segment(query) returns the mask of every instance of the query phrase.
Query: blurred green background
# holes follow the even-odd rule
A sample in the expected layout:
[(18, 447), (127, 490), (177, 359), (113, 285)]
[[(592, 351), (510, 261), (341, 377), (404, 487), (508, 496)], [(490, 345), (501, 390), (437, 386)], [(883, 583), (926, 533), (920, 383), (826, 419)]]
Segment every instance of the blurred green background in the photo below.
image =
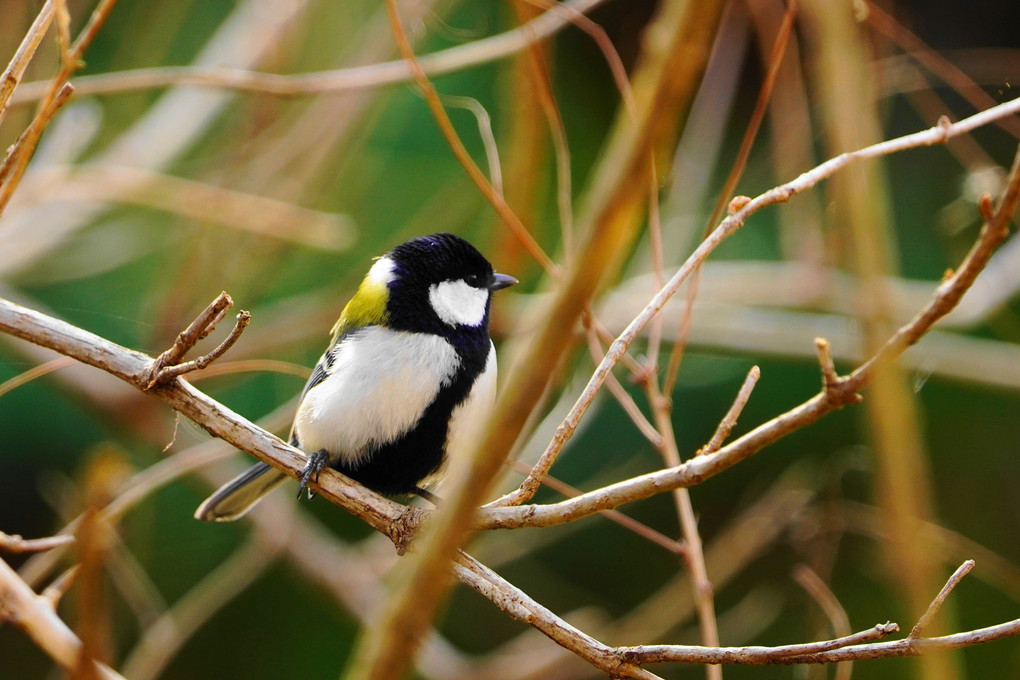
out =
[[(442, 230), (463, 234), (524, 285), (497, 301), (493, 334), (505, 348), (529, 331), (528, 303), (549, 284), (456, 164), (421, 96), (407, 84), (290, 99), (212, 89), (155, 89), (73, 98), (51, 125), (16, 197), (0, 220), (0, 294), (139, 351), (156, 354), (222, 289), (253, 315), (252, 326), (214, 370), (192, 378), (202, 390), (253, 421), (271, 413), (298, 393), (339, 311), (374, 257), (413, 235)], [(903, 432), (921, 452), (919, 476), (881, 483), (873, 416), (865, 405), (843, 409), (691, 491), (714, 585), (723, 645), (784, 644), (835, 636), (815, 599), (793, 578), (795, 568), (806, 564), (829, 585), (856, 631), (890, 619), (908, 631), (916, 614), (888, 515), (898, 491), (931, 495), (931, 525), (913, 537), (940, 583), (966, 557), (978, 562), (941, 615), (943, 633), (1016, 619), (1020, 610), (1020, 432), (1019, 245), (1011, 239), (962, 310), (905, 357), (901, 378), (917, 428)], [(250, 524), (203, 525), (190, 515), (226, 470), (223, 452), (211, 465), (154, 490), (121, 516), (107, 571), (113, 664), (130, 678), (338, 678), (357, 631), (395, 558), (387, 541), (324, 500), (294, 504), (289, 488), (263, 510), (283, 535)], [(752, 364), (763, 376), (739, 422), (735, 436), (810, 398), (820, 387), (812, 339), (831, 339), (844, 371), (862, 354), (860, 309), (839, 201), (825, 184), (787, 206), (760, 212), (713, 256), (706, 268), (673, 400), (673, 424), (685, 458), (709, 440)], [(0, 393), (0, 531), (32, 537), (51, 535), (84, 508), (89, 470), (112, 456), (124, 464), (123, 478), (202, 446), (209, 436), (159, 403), (91, 369), (61, 367), (42, 378)], [(120, 0), (87, 55), (81, 76), (167, 65), (231, 66), (275, 73), (299, 73), (375, 63), (397, 57), (379, 2), (185, 1), (166, 3)], [(678, 556), (600, 516), (553, 529), (490, 533), (476, 539), (471, 552), (548, 607), (609, 644), (699, 641), (684, 567)], [(890, 260), (886, 292), (892, 322), (903, 322), (920, 308), (946, 268), (956, 266), (978, 233), (978, 195), (996, 191), (1016, 149), (1018, 120), (949, 145), (894, 155), (876, 167), (886, 196), (857, 197), (887, 205)], [(753, 109), (783, 6), (770, 0), (732, 2), (660, 198), (667, 272), (675, 271), (704, 229)], [(554, 155), (521, 55), (433, 79), (442, 94), (473, 97), (492, 118), (508, 199), (547, 251), (563, 261)], [(596, 672), (461, 586), (454, 592), (417, 673), (432, 678), (599, 677)], [(987, 104), (1012, 99), (1020, 71), (1020, 8), (1012, 1), (906, 3), (882, 7), (975, 81)], [(799, 21), (775, 97), (737, 193), (755, 195), (826, 159), (832, 150), (825, 128), (813, 23)], [(573, 204), (580, 205), (621, 101), (604, 57), (587, 33), (568, 27), (549, 44), (549, 71), (569, 143)], [(861, 3), (860, 27), (884, 139), (971, 114), (975, 105), (908, 54), (917, 50), (884, 32)], [(612, 398), (602, 395), (552, 471), (557, 478), (584, 490), (662, 467), (662, 460)], [(468, 43), (516, 26), (515, 5), (485, 1), (400, 6), (419, 54)], [(928, 666), (904, 658), (859, 662), (857, 678), (1020, 678), (1020, 641), (1005, 640), (938, 657)], [(648, 238), (642, 235), (621, 276), (596, 307), (603, 323), (618, 333), (653, 294)], [(631, 69), (656, 2), (616, 0), (590, 13)], [(16, 626), (0, 626), (0, 678), (55, 678), (53, 664)], [(522, 459), (535, 458), (594, 367), (581, 350), (571, 360)], [(7, 0), (0, 23), (0, 61), (10, 57), (41, 3)], [(0, 384), (54, 358), (50, 354), (0, 336)], [(621, 510), (671, 538), (679, 535), (673, 499), (665, 494)], [(831, 677), (833, 668), (726, 667), (726, 678)], [(469, 150), (484, 169), (485, 149), (470, 111), (448, 109)], [(71, 553), (53, 565), (4, 553), (43, 586), (70, 564)], [(51, 34), (28, 70), (28, 81), (48, 79), (59, 63)], [(34, 109), (23, 102), (0, 125), (3, 149), (28, 125)], [(701, 677), (701, 667), (653, 667), (668, 678)], [(70, 2), (73, 32), (81, 27), (92, 5)], [(72, 626), (79, 617), (72, 588), (59, 609)], [(664, 315), (668, 339), (674, 337), (682, 312), (676, 305)], [(616, 372), (647, 415), (645, 391)], [(289, 424), (285, 413), (272, 427), (283, 434)], [(503, 489), (521, 480), (508, 471)]]

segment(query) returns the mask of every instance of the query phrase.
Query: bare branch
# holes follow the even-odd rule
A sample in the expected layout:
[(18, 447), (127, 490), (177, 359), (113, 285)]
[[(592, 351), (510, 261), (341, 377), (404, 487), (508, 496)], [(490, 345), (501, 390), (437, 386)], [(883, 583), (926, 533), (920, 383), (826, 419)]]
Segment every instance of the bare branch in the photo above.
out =
[(0, 171), (0, 215), (2, 215), (20, 181), (37, 146), (43, 132), (52, 119), (69, 98), (75, 88), (69, 83), (64, 83), (51, 99), (42, 106), (30, 124), (9, 149)]
[[(698, 247), (670, 280), (631, 322), (611, 346), (551, 442), (519, 489), (490, 504), (496, 506), (519, 504), (532, 498), (541, 481), (572, 434), (612, 369), (651, 318), (659, 312), (687, 279), (719, 244), (738, 230), (750, 216), (765, 206), (785, 202), (852, 163), (889, 154), (906, 149), (937, 144), (1003, 117), (1020, 112), (1020, 97), (948, 126), (939, 125), (920, 132), (841, 154), (804, 173), (794, 180), (759, 195), (725, 218), (719, 225)], [(1010, 186), (1001, 202), (994, 221), (989, 221), (961, 269), (935, 292), (939, 298), (888, 342), (881, 352), (842, 383), (846, 392), (855, 392), (868, 381), (876, 361), (883, 363), (916, 342), (935, 322), (951, 310), (969, 287), (996, 247), (1005, 238), (1010, 218), (1016, 208), (1018, 176), (1015, 163), (1010, 175)], [(812, 412), (819, 407), (808, 401), (801, 408)]]
[[(77, 93), (83, 97), (182, 86), (220, 88), (280, 97), (293, 97), (346, 92), (412, 81), (412, 73), (404, 58), (386, 62), (321, 72), (290, 75), (283, 75), (228, 68), (181, 66), (150, 68), (82, 76), (76, 79)], [(514, 55), (531, 45), (551, 37), (570, 24), (570, 17), (554, 9), (515, 29), (420, 57), (419, 62), (427, 75), (433, 77), (485, 64)], [(12, 105), (26, 104), (43, 98), (49, 82), (25, 82), (13, 99)], [(568, 0), (563, 6), (579, 13), (589, 12), (606, 0)]]
[[(184, 363), (164, 366), (154, 373), (150, 386), (167, 382), (180, 375), (205, 368), (230, 349), (250, 322), (251, 316), (249, 312), (242, 310), (237, 316), (235, 325), (228, 336), (214, 350), (194, 360)], [(202, 334), (202, 338), (207, 334), (209, 329), (206, 329)]]
[(860, 644), (885, 637), (900, 630), (896, 623), (876, 624), (873, 628), (844, 637), (818, 642), (770, 647), (722, 647), (712, 648), (676, 645), (648, 645), (619, 648), (626, 659), (635, 663), (652, 663), (671, 662), (717, 664), (737, 664), (760, 665), (783, 663), (788, 659), (800, 659), (807, 654), (817, 654), (845, 648), (853, 650)]
[(526, 250), (550, 276), (558, 276), (559, 267), (544, 251), (541, 246), (478, 167), (464, 146), (447, 114), (439, 96), (413, 51), (401, 24), (394, 0), (388, 0), (386, 4), (392, 30), (398, 46), (410, 69), (414, 81), (421, 91), (442, 133), (454, 155), (471, 180)]
[(74, 541), (73, 536), (59, 535), (35, 539), (24, 539), (22, 536), (14, 534), (6, 534), (0, 530), (0, 551), (4, 551), (14, 553), (25, 553), (46, 551), (62, 545), (66, 545)]
[(955, 649), (989, 642), (1007, 637), (1020, 636), (1020, 618), (1008, 622), (984, 628), (933, 638), (907, 638), (900, 640), (859, 645), (847, 648), (781, 659), (774, 662), (784, 664), (827, 664), (841, 661), (908, 656), (916, 656), (930, 651)]
[[(852, 630), (848, 615), (836, 596), (829, 587), (816, 572), (806, 565), (802, 564), (794, 568), (793, 577), (818, 605), (829, 621), (834, 634), (841, 637), (849, 636)], [(834, 680), (849, 680), (852, 674), (852, 662), (838, 663)]]
[[(143, 354), (123, 347), (66, 323), (4, 300), (0, 298), (0, 330), (54, 350), (105, 371), (142, 390), (151, 380), (152, 359)], [(263, 430), (183, 381), (174, 381), (165, 385), (156, 385), (147, 392), (159, 398), (216, 436), (270, 464), (297, 479), (306, 465), (304, 453)], [(398, 550), (403, 550), (409, 542), (414, 529), (426, 513), (421, 510), (404, 506), (382, 497), (330, 470), (324, 470), (318, 481), (309, 485), (324, 497), (358, 515), (371, 526), (396, 541)]]
[[(65, 669), (73, 669), (78, 664), (82, 643), (56, 614), (49, 600), (34, 593), (5, 561), (0, 560), (0, 612), (8, 619), (21, 628), (38, 644), (41, 649)], [(107, 680), (125, 680), (119, 674), (102, 664), (96, 664), (95, 668), (99, 676)]]
[(54, 15), (54, 9), (53, 0), (47, 0), (43, 5), (19, 46), (11, 60), (0, 77), (0, 124), (4, 120), (9, 103), (16, 89), (21, 82), (25, 71), (36, 51), (51, 23)]
[[(182, 358), (202, 339), (208, 336), (233, 304), (231, 297), (224, 291), (199, 314), (185, 330), (179, 333), (172, 346), (159, 355), (152, 363), (151, 374), (146, 387), (148, 389), (180, 374), (168, 375), (166, 371), (179, 365)], [(242, 326), (241, 314), (238, 314), (238, 323), (228, 340), (241, 332), (250, 319), (245, 319)]]
[(715, 433), (706, 446), (698, 451), (698, 455), (705, 455), (715, 452), (729, 436), (760, 377), (761, 373), (759, 366), (753, 366), (750, 370), (732, 405), (718, 426)]
[(913, 627), (909, 635), (909, 639), (916, 639), (921, 637), (925, 628), (929, 625), (941, 608), (945, 600), (960, 581), (972, 570), (975, 565), (975, 561), (971, 559), (961, 564), (948, 580), (943, 588), (930, 604), (928, 608)]

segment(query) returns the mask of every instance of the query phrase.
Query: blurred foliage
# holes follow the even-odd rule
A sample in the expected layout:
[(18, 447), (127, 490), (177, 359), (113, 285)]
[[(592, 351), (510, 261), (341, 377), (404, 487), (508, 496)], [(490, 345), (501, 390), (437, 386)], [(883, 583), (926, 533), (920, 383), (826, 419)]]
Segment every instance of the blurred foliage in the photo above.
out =
[[(310, 366), (321, 350), (333, 320), (374, 256), (412, 235), (444, 229), (464, 235), (524, 283), (520, 296), (542, 289), (541, 275), (468, 182), (415, 90), (406, 84), (359, 92), (290, 99), (232, 93), (193, 141), (182, 141), (161, 172), (345, 216), (356, 225), (356, 239), (343, 251), (296, 244), (286, 232), (268, 237), (149, 207), (119, 203), (88, 212), (44, 251), (15, 267), (0, 268), (0, 293), (135, 349), (157, 354), (220, 289), (254, 314), (251, 328), (224, 360), (275, 359)], [(807, 510), (781, 520), (779, 534), (716, 592), (723, 644), (784, 644), (833, 636), (817, 607), (790, 577), (793, 566), (807, 562), (828, 582), (857, 630), (891, 618), (907, 630), (912, 622), (889, 574), (880, 535), (848, 501), (875, 505), (874, 465), (865, 411), (851, 407), (793, 435), (691, 491), (707, 547), (795, 466), (813, 495)], [(944, 377), (941, 364), (911, 369), (940, 526), (1000, 556), (1002, 579), (960, 538), (939, 558), (946, 576), (966, 557), (978, 557), (977, 570), (953, 593), (945, 618), (951, 630), (965, 630), (1015, 618), (1020, 610), (1020, 528), (1019, 385)], [(143, 396), (114, 388), (100, 375), (64, 370), (0, 396), (0, 530), (32, 537), (51, 534), (82, 509), (81, 479), (95, 448), (113, 441), (137, 470), (161, 461), (175, 430), (173, 413)], [(358, 626), (357, 618), (282, 557), (189, 637), (159, 678), (337, 678)], [(683, 570), (677, 557), (598, 516), (566, 527), (478, 537), (477, 556), (558, 614), (575, 612), (606, 631)], [(819, 389), (812, 350), (814, 314), (828, 311), (825, 291), (800, 308), (807, 331), (782, 353), (698, 335), (700, 316), (672, 398), (680, 451), (688, 457), (708, 440), (753, 363), (763, 374), (734, 436), (804, 401)], [(746, 125), (764, 70), (744, 3), (736, 2), (727, 24), (739, 41), (721, 41), (702, 96), (731, 103), (685, 131), (676, 167), (696, 167), (702, 175), (663, 179), (667, 267), (676, 267), (703, 229)], [(894, 155), (881, 163), (892, 201), (900, 276), (934, 283), (969, 248), (980, 219), (966, 187), (980, 169), (952, 153), (961, 144)], [(190, 517), (209, 485), (188, 476), (153, 494), (123, 519), (120, 537), (160, 607), (175, 603), (248, 539), (248, 524), (204, 526)], [(260, 0), (152, 2), (121, 0), (87, 55), (85, 74), (192, 63), (213, 36)], [(0, 249), (11, 218), (45, 221), (56, 211), (73, 222), (82, 201), (27, 186), (52, 157), (88, 171), (165, 97), (160, 89), (73, 100), (52, 126), (23, 189), (0, 223)], [(260, 70), (293, 74), (394, 58), (392, 45), (365, 44), (364, 35), (388, 36), (380, 3), (351, 1), (309, 4), (284, 23), (251, 24), (247, 30), (273, 30), (272, 47), (249, 65)], [(937, 50), (950, 49), (994, 98), (1009, 99), (1020, 67), (1016, 2), (986, 0), (975, 4), (900, 2), (895, 13)], [(569, 27), (552, 42), (552, 76), (570, 144), (574, 199), (581, 196), (621, 101), (604, 60), (588, 35)], [(553, 470), (556, 478), (585, 489), (659, 468), (662, 460), (612, 399), (602, 396)], [(475, 97), (490, 113), (504, 163), (514, 154), (512, 129), (528, 115), (514, 93), (514, 60), (503, 60), (434, 79), (441, 93)], [(508, 30), (516, 19), (506, 2), (440, 3), (412, 26), (421, 54)], [(456, 589), (438, 629), (455, 646), (479, 658), (526, 631), (474, 592)], [(272, 372), (240, 372), (199, 381), (201, 389), (254, 421), (298, 393), (301, 378)], [(784, 209), (761, 213), (718, 251), (711, 262), (797, 262), (803, 255), (784, 246)], [(655, 2), (608, 2), (590, 15), (605, 29), (630, 68)], [(553, 156), (543, 135), (534, 213), (522, 216), (547, 250), (561, 257)], [(1020, 677), (1020, 643), (1010, 639), (960, 652), (962, 678)], [(51, 664), (19, 630), (0, 627), (0, 678), (52, 678)], [(879, 105), (886, 139), (933, 124), (914, 93), (888, 87)], [(775, 127), (764, 126), (738, 193), (752, 195), (790, 178), (776, 173)], [(387, 553), (361, 523), (319, 500), (299, 508), (367, 553)], [(1020, 343), (1020, 306), (1013, 297), (966, 333), (1008, 346)], [(824, 264), (843, 265), (824, 186), (797, 200), (816, 204), (823, 223), (792, 225), (793, 235), (821, 234)], [(0, 60), (11, 54), (40, 3), (7, 1), (0, 27)], [(664, 494), (621, 510), (670, 537), (678, 532), (673, 500)], [(134, 649), (143, 627), (112, 584), (118, 661)], [(0, 384), (46, 359), (0, 337)], [(1017, 140), (999, 128), (985, 128), (972, 138), (992, 162), (1008, 167)], [(495, 333), (501, 340), (528, 331), (518, 312), (524, 302), (507, 296), (497, 302)], [(919, 677), (916, 661), (883, 660), (861, 663), (854, 671), (869, 678)], [(827, 677), (822, 669), (728, 667), (726, 678)], [(606, 637), (609, 644), (698, 641), (695, 622), (687, 615), (654, 640)], [(450, 109), (458, 131), (482, 168), (485, 154), (471, 113)], [(870, 32), (879, 83), (894, 83), (893, 45)], [(0, 130), (0, 146), (7, 147), (31, 119), (31, 106), (13, 108)], [(955, 119), (973, 111), (950, 87), (927, 80)], [(29, 80), (46, 79), (58, 61), (50, 39), (30, 67)], [(591, 358), (579, 354), (566, 372), (567, 395), (591, 372)], [(207, 439), (204, 432), (182, 421), (170, 454)], [(648, 243), (640, 243), (628, 263), (628, 278), (649, 271)], [(803, 128), (800, 140), (822, 160), (822, 132)], [(720, 133), (709, 157), (687, 157), (707, 133)], [(577, 661), (545, 677), (596, 676)], [(70, 2), (74, 28), (81, 26), (92, 3)], [(702, 669), (662, 667), (664, 677), (695, 677)], [(619, 374), (643, 408), (645, 393)], [(45, 148), (50, 137), (79, 151)], [(60, 609), (75, 621), (73, 596)], [(981, 57), (987, 47), (1008, 58)], [(545, 446), (540, 434), (525, 453)], [(617, 332), (627, 318), (606, 321)], [(535, 649), (553, 644), (535, 635)]]

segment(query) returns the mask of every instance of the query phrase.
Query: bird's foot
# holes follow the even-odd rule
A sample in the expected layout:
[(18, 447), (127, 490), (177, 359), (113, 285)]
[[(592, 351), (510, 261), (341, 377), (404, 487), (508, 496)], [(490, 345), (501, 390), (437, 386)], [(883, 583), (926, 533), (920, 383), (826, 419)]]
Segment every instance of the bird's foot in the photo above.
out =
[[(296, 497), (300, 499), (302, 494), (306, 489), (309, 482), (314, 480), (317, 484), (320, 471), (329, 465), (329, 458), (328, 453), (324, 450), (319, 450), (309, 455), (299, 481), (299, 489)], [(316, 494), (309, 488), (307, 494), (309, 499), (313, 498)]]

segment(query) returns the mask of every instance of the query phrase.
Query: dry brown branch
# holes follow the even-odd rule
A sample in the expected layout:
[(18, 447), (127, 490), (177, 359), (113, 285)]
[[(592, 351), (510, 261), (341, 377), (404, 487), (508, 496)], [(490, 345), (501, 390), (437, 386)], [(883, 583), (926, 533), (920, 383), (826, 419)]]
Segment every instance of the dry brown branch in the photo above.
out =
[(640, 664), (668, 662), (757, 665), (784, 663), (789, 659), (799, 659), (808, 654), (817, 654), (840, 649), (855, 650), (863, 643), (883, 638), (900, 630), (896, 623), (884, 623), (845, 637), (817, 642), (770, 647), (726, 647), (710, 648), (674, 645), (645, 645), (618, 649), (627, 660)]
[[(71, 325), (0, 299), (0, 330), (54, 350), (105, 371), (143, 390), (151, 379), (152, 359), (141, 353), (127, 349)], [(306, 463), (304, 454), (221, 405), (183, 381), (174, 381), (166, 385), (157, 385), (148, 391), (203, 427), (212, 434), (298, 478)], [(362, 517), (367, 523), (405, 546), (420, 511), (403, 506), (370, 492), (339, 475), (324, 471), (318, 483), (312, 485), (323, 496)]]
[(243, 310), (236, 316), (236, 322), (230, 333), (218, 346), (208, 353), (188, 362), (170, 365), (165, 365), (157, 371), (152, 379), (152, 385), (164, 383), (176, 377), (187, 373), (205, 368), (230, 349), (250, 322), (251, 316), (249, 312)]
[(859, 645), (852, 647), (780, 659), (773, 662), (783, 664), (822, 663), (826, 664), (844, 661), (909, 656), (917, 656), (926, 652), (957, 649), (1020, 635), (1020, 618), (1002, 624), (955, 634), (931, 638), (904, 639), (900, 640)]
[[(145, 389), (150, 389), (156, 385), (161, 384), (181, 374), (204, 367), (198, 362), (208, 363), (224, 353), (236, 340), (250, 320), (250, 314), (243, 311), (239, 314), (234, 328), (226, 340), (210, 354), (184, 365), (180, 364), (184, 356), (202, 339), (209, 335), (233, 304), (232, 300), (226, 292), (222, 292), (192, 322), (187, 328), (178, 335), (172, 346), (159, 355), (152, 364), (151, 375)], [(182, 370), (182, 366), (190, 366)]]
[(60, 601), (73, 584), (78, 571), (78, 566), (73, 566), (57, 576), (43, 591), (40, 596), (44, 599), (55, 609)]
[[(1016, 99), (952, 124), (942, 123), (926, 130), (841, 154), (804, 173), (795, 179), (759, 195), (728, 216), (696, 249), (670, 280), (632, 321), (614, 343), (534, 468), (518, 489), (490, 505), (501, 506), (523, 503), (532, 497), (562, 448), (569, 439), (609, 373), (651, 318), (657, 314), (693, 272), (721, 242), (737, 231), (750, 216), (765, 206), (785, 202), (852, 163), (893, 153), (907, 149), (938, 144), (1005, 116), (1020, 112), (1020, 99)], [(951, 279), (957, 283), (949, 287), (945, 281), (939, 289), (950, 289), (955, 299), (929, 305), (924, 313), (931, 317), (906, 325), (890, 342), (879, 354), (848, 378), (845, 384), (858, 384), (871, 369), (872, 362), (880, 359), (884, 362), (914, 342), (937, 320), (946, 314), (959, 299), (981, 269), (962, 267), (960, 271), (967, 269), (970, 281), (964, 282), (956, 275)], [(1011, 210), (1000, 211), (1005, 219), (998, 221), (991, 234), (983, 237), (974, 247), (983, 268), (995, 247), (1005, 238)], [(799, 409), (796, 418), (807, 417), (813, 422), (817, 416), (811, 415), (818, 407), (812, 399)], [(783, 428), (794, 413), (790, 411), (782, 421)]]
[(4, 71), (0, 76), (0, 124), (4, 120), (11, 98), (22, 79), (25, 71), (43, 38), (54, 16), (54, 9), (53, 0), (47, 0), (42, 7)]
[[(76, 79), (77, 93), (82, 96), (94, 96), (182, 86), (220, 88), (281, 97), (293, 97), (345, 92), (411, 81), (414, 77), (404, 58), (393, 61), (315, 73), (288, 75), (255, 72), (248, 70), (206, 66), (159, 67), (84, 76)], [(516, 29), (420, 57), (419, 61), (428, 76), (433, 77), (484, 64), (511, 56), (531, 45), (551, 37), (570, 24), (570, 17), (559, 11), (550, 10)], [(49, 82), (26, 82), (17, 91), (11, 105), (27, 104), (42, 98)], [(579, 13), (588, 12), (606, 0), (568, 0), (563, 6)]]
[[(141, 389), (151, 372), (152, 360), (73, 327), (4, 301), (0, 301), (0, 328), (19, 337), (53, 348), (108, 371)], [(259, 430), (180, 380), (169, 385), (153, 387), (152, 392), (217, 435), (296, 475), (305, 462), (300, 453)], [(1017, 170), (1013, 169), (1009, 189), (995, 210), (980, 240), (959, 270), (940, 287), (931, 305), (935, 312), (927, 309), (889, 342), (889, 359), (918, 338), (955, 304), (986, 262), (996, 244), (1004, 237), (1004, 226), (1017, 202)], [(368, 494), (333, 473), (324, 473), (319, 486), (328, 498), (341, 499), (340, 503), (404, 546), (422, 513), (405, 509)], [(714, 468), (723, 460), (727, 467), (756, 451), (748, 442), (762, 446), (790, 431), (806, 425), (838, 405), (822, 404), (811, 412), (810, 402), (769, 424), (771, 435), (765, 436), (756, 431), (709, 456), (702, 457), (684, 466), (692, 484), (725, 468)], [(865, 645), (854, 648), (853, 654), (897, 655), (903, 653), (919, 653), (932, 646), (978, 642), (1017, 632), (1016, 621), (1000, 626), (944, 638), (914, 640), (905, 652), (893, 642), (883, 647)], [(834, 653), (831, 647), (798, 648), (797, 654), (811, 654), (789, 659), (772, 647), (773, 659), (789, 662), (815, 662), (812, 658)], [(848, 400), (857, 388), (867, 383), (867, 376), (858, 380), (859, 386), (851, 382), (865, 367), (840, 380), (834, 391)], [(650, 658), (680, 658), (683, 648), (643, 648)], [(526, 518), (551, 506), (527, 506), (497, 509)], [(699, 648), (692, 648), (690, 663), (717, 663)], [(593, 644), (579, 630), (572, 638), (580, 644)], [(512, 592), (497, 583), (494, 592), (502, 596)], [(647, 672), (624, 665), (618, 667), (635, 674)], [(615, 485), (594, 493), (612, 495)], [(650, 493), (669, 489), (668, 482), (653, 489)], [(597, 647), (581, 647), (585, 654), (602, 648)], [(882, 364), (876, 360), (868, 363), (873, 371)], [(563, 522), (584, 515), (563, 516)], [(811, 415), (798, 420), (798, 413)], [(497, 511), (488, 511), (483, 518), (491, 516)], [(616, 500), (632, 500), (636, 495)]]
[(909, 639), (917, 639), (922, 637), (924, 631), (938, 613), (947, 597), (958, 584), (975, 566), (975, 561), (971, 559), (966, 561), (953, 573), (937, 596), (933, 599), (928, 608), (913, 627), (909, 635)]
[(753, 366), (749, 371), (747, 376), (732, 405), (719, 424), (708, 444), (697, 452), (698, 456), (715, 452), (727, 439), (735, 426), (740, 415), (760, 377), (761, 373), (759, 366)]
[[(100, 0), (73, 44), (62, 52), (62, 67), (50, 82), (42, 99), (36, 115), (28, 127), (11, 148), (0, 171), (0, 215), (2, 215), (21, 179), (35, 150), (41, 135), (56, 113), (75, 90), (68, 81), (71, 75), (83, 65), (81, 59), (115, 5), (116, 0)], [(47, 4), (53, 14), (52, 3)]]
[[(951, 644), (966, 644), (966, 640), (973, 640), (980, 641), (1004, 635), (1010, 632), (1017, 633), (1018, 627), (1016, 626), (1004, 628), (1000, 627), (976, 632), (978, 635), (967, 638), (959, 638), (959, 636), (952, 636), (946, 640), (938, 639), (934, 642), (927, 640), (919, 640), (917, 649), (904, 649), (902, 645), (898, 643), (890, 643), (890, 645), (876, 649), (868, 646), (861, 647), (861, 651), (856, 653), (872, 656), (893, 655), (898, 655), (912, 653), (919, 653), (921, 646), (932, 644), (936, 645)], [(716, 652), (710, 652), (704, 651), (704, 648), (692, 648), (696, 651), (691, 652), (693, 655), (690, 660), (691, 663), (719, 662), (721, 657), (717, 654), (716, 656), (710, 656)], [(66, 340), (66, 329), (59, 328), (59, 322), (52, 322), (58, 328), (51, 328), (49, 334), (52, 342), (55, 344)], [(334, 476), (324, 474), (322, 482), (324, 486), (330, 484), (329, 479)], [(813, 657), (797, 657), (797, 661), (816, 662)], [(160, 394), (166, 394), (167, 388), (157, 388), (153, 393)], [(112, 360), (108, 355), (106, 360), (113, 367), (120, 363)], [(227, 430), (221, 426), (208, 428), (215, 432), (221, 430)], [(733, 652), (725, 650), (719, 653), (725, 657)], [(144, 373), (143, 369), (140, 367), (134, 371), (139, 375)], [(300, 467), (296, 465), (291, 473), (296, 475)], [(104, 348), (109, 352), (111, 348), (108, 344), (104, 344)], [(678, 650), (673, 650), (668, 654), (679, 654)], [(133, 354), (125, 350), (120, 350), (129, 356)], [(199, 421), (208, 426), (206, 418)], [(0, 320), (4, 319), (4, 314), (0, 312)], [(181, 409), (186, 413), (191, 409)], [(653, 653), (658, 654), (662, 651), (661, 649)], [(0, 307), (0, 310), (4, 310), (5, 305)], [(705, 661), (710, 658), (716, 661)], [(122, 356), (121, 361), (127, 362)], [(529, 508), (520, 508), (520, 510), (526, 510)], [(231, 440), (237, 437), (230, 436)], [(637, 677), (650, 677), (648, 676), (634, 676)], [(787, 660), (781, 660), (785, 664)], [(187, 387), (184, 383), (180, 385)], [(136, 384), (141, 382), (139, 379)], [(78, 333), (84, 333), (79, 330)], [(855, 656), (851, 658), (860, 658)]]
[(0, 215), (2, 215), (20, 181), (37, 146), (41, 135), (52, 119), (73, 93), (74, 87), (69, 83), (65, 83), (40, 109), (28, 127), (8, 150), (0, 170)]
[[(840, 637), (850, 636), (852, 629), (848, 615), (836, 596), (829, 587), (816, 572), (806, 565), (802, 564), (794, 568), (793, 577), (818, 605), (829, 621), (834, 634)], [(849, 680), (852, 674), (852, 662), (838, 663), (834, 680)]]
[[(857, 392), (867, 384), (879, 368), (896, 357), (928, 331), (934, 323), (949, 312), (966, 291), (1008, 232), (1008, 225), (1020, 198), (1020, 154), (1018, 154), (1007, 187), (991, 221), (987, 223), (959, 269), (938, 286), (929, 304), (909, 323), (899, 329), (874, 356), (848, 376), (839, 379), (835, 388), (826, 387), (821, 394), (761, 426), (713, 454), (696, 458), (676, 467), (607, 486), (574, 499), (555, 504), (530, 506), (525, 516), (501, 505), (491, 504), (481, 516), (481, 523), (484, 528), (531, 526), (543, 526), (576, 519), (598, 511), (669, 490), (691, 486), (727, 468), (789, 433), (815, 421), (826, 414), (858, 399)], [(619, 354), (636, 334), (639, 319), (650, 316), (649, 310), (661, 307), (664, 289), (613, 345)], [(596, 384), (603, 368), (609, 371), (608, 360), (612, 350), (589, 383), (589, 388)], [(560, 429), (550, 447), (559, 443)], [(586, 398), (584, 393), (574, 408)], [(500, 500), (517, 498), (513, 494)], [(545, 463), (541, 459), (535, 470)], [(535, 478), (535, 471), (526, 482)]]
[(207, 222), (236, 230), (333, 251), (346, 249), (355, 241), (356, 227), (346, 215), (326, 213), (254, 193), (239, 191), (207, 183), (137, 168), (91, 163), (80, 167), (52, 166), (37, 170), (28, 175), (19, 190), (17, 209), (22, 211), (48, 202), (74, 200), (91, 202), (106, 201), (151, 207), (182, 216), (197, 222)]
[(387, 0), (386, 5), (391, 27), (398, 46), (411, 71), (413, 79), (424, 97), (446, 141), (454, 155), (475, 185), (529, 254), (552, 276), (559, 268), (545, 252), (506, 202), (501, 193), (496, 190), (475, 163), (464, 146), (446, 112), (439, 95), (417, 58), (402, 26), (395, 0)]
[(49, 550), (59, 546), (66, 545), (74, 541), (73, 536), (59, 535), (35, 539), (26, 539), (19, 535), (0, 532), (0, 551), (15, 553), (21, 553), (40, 552)]
[[(47, 654), (65, 669), (74, 669), (78, 663), (83, 644), (57, 615), (48, 599), (35, 594), (10, 566), (0, 559), (0, 615), (24, 630), (38, 645)], [(96, 670), (101, 677), (107, 680), (125, 679), (106, 665), (96, 664)]]

